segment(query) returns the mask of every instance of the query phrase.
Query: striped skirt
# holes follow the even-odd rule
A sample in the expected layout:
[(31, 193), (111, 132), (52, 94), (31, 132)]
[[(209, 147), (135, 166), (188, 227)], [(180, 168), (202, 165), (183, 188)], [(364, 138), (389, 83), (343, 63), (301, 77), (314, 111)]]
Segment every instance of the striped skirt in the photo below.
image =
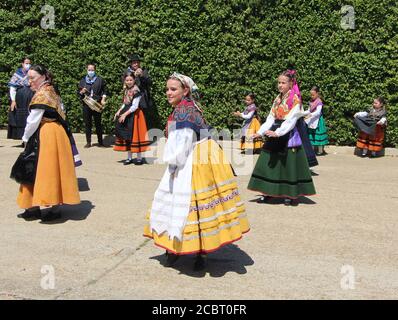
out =
[(241, 150), (250, 149), (256, 150), (261, 149), (263, 145), (263, 142), (262, 138), (257, 138), (252, 141), (248, 141), (250, 137), (260, 129), (261, 125), (257, 118), (255, 117), (254, 117), (245, 131), (244, 129), (243, 135), (241, 139), (240, 148)]
[(239, 240), (243, 234), (249, 231), (249, 226), (244, 205), (241, 199), (232, 169), (221, 148), (212, 139), (199, 144), (194, 148), (192, 171), (191, 193), (190, 209), (187, 221), (183, 231), (182, 242), (175, 239), (169, 239), (168, 234), (164, 233), (160, 235), (150, 229), (149, 212), (146, 217), (146, 224), (144, 230), (144, 236), (152, 238), (156, 245), (176, 254), (182, 255), (187, 254), (212, 252), (227, 244)]
[(383, 149), (383, 145), (385, 134), (385, 128), (384, 126), (376, 125), (376, 128), (375, 135), (369, 135), (362, 131), (359, 132), (359, 136), (358, 137), (356, 146), (359, 148), (363, 149), (367, 149), (371, 151), (378, 152), (382, 150)]
[(301, 196), (315, 195), (315, 190), (304, 149), (300, 147), (298, 148), (289, 148), (286, 154), (274, 153), (263, 151), (257, 161), (248, 186), (248, 190), (256, 191), (268, 196), (277, 197), (282, 197), (295, 199)]
[(115, 144), (113, 150), (116, 151), (130, 151), (134, 153), (144, 152), (149, 150), (151, 142), (149, 141), (147, 127), (145, 117), (143, 112), (141, 109), (137, 109), (134, 113), (133, 123), (132, 130), (132, 140), (127, 140), (116, 137)]
[(324, 146), (328, 144), (329, 143), (328, 138), (327, 130), (323, 116), (321, 115), (319, 119), (318, 125), (316, 129), (314, 129), (308, 128), (308, 133), (310, 141), (313, 146)]

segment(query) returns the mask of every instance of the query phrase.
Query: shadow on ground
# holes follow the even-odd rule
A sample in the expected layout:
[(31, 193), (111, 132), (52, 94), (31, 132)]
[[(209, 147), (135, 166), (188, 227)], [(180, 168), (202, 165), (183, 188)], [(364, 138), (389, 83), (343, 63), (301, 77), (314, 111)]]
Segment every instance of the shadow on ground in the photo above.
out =
[[(272, 197), (274, 198), (269, 198), (264, 202), (259, 203), (259, 205), (268, 205), (266, 204), (273, 205), (283, 205), (284, 203), (284, 198), (282, 197)], [(298, 200), (296, 204), (292, 206), (297, 206), (301, 204), (312, 205), (316, 204), (316, 202), (312, 200), (307, 197), (301, 196)], [(262, 195), (257, 195), (259, 196), (255, 199), (249, 200), (249, 202), (258, 202), (261, 196)]]
[(78, 178), (78, 186), (79, 192), (83, 192), (91, 190), (90, 189), (88, 182), (86, 178)]
[[(84, 200), (78, 205), (64, 205), (60, 206), (59, 210), (61, 217), (55, 220), (46, 222), (41, 221), (40, 223), (45, 224), (59, 224), (64, 223), (69, 220), (77, 221), (84, 220), (88, 217), (94, 207), (95, 207), (90, 201)], [(46, 214), (52, 208), (42, 209), (42, 214)]]
[[(186, 275), (191, 277), (200, 278), (208, 274), (212, 277), (221, 277), (230, 272), (234, 272), (238, 274), (246, 274), (247, 270), (246, 267), (254, 264), (254, 262), (249, 255), (238, 247), (237, 245), (232, 244), (223, 247), (215, 252), (211, 253), (207, 255), (207, 265), (205, 269), (201, 271), (194, 271), (193, 268), (196, 255), (182, 255), (171, 268), (172, 268), (180, 272), (180, 274)], [(150, 259), (156, 259), (163, 267), (166, 261), (166, 257), (164, 253), (160, 255), (151, 257)]]

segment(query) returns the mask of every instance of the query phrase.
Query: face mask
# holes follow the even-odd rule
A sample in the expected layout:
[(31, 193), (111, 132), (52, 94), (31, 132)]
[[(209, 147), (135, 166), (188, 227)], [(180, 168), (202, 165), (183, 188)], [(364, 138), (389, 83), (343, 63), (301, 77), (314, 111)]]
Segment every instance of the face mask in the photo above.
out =
[(95, 75), (95, 71), (88, 71), (87, 73), (90, 78), (94, 77)]
[(31, 64), (24, 64), (24, 66), (25, 70), (29, 70), (31, 66)]

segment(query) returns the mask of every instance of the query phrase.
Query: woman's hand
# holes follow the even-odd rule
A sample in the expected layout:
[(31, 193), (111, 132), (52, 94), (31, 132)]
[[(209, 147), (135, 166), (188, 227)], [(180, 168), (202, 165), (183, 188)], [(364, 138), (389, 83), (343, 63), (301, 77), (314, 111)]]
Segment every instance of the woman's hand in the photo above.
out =
[(118, 123), (124, 123), (126, 116), (125, 112), (124, 114), (120, 116), (118, 121), (120, 122)]
[(142, 76), (143, 72), (144, 71), (140, 68), (138, 68), (134, 73), (135, 76), (138, 77)]
[(241, 115), (242, 114), (238, 111), (231, 113), (235, 116), (240, 117)]
[(271, 137), (279, 137), (278, 134), (277, 135), (275, 131), (267, 130), (265, 133), (266, 136)]
[(262, 135), (257, 133), (255, 133), (249, 137), (249, 141), (250, 139), (251, 141), (258, 138), (262, 137)]
[(82, 95), (86, 92), (87, 92), (87, 89), (86, 88), (82, 88), (80, 91), (81, 96)]
[(16, 100), (12, 101), (10, 107), (10, 111), (14, 111), (14, 109), (17, 109), (16, 105), (16, 101), (14, 101)]

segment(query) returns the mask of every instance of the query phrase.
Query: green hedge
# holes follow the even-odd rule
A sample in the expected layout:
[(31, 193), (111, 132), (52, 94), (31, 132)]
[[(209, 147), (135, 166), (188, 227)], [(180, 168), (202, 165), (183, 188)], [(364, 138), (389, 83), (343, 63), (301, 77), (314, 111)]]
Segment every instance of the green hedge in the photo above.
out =
[[(68, 117), (75, 131), (83, 131), (82, 114), (76, 91), (77, 82), (85, 74), (85, 64), (89, 61), (98, 62), (98, 73), (106, 79), (110, 93), (108, 108), (104, 113), (104, 125), (107, 132), (111, 132), (113, 114), (120, 104), (120, 75), (126, 66), (128, 53), (139, 52), (144, 58), (143, 65), (149, 68), (153, 83), (152, 91), (160, 118), (153, 117), (151, 126), (163, 127), (171, 109), (164, 96), (165, 80), (175, 70), (192, 76), (204, 94), (203, 102), (208, 121), (217, 128), (234, 128), (237, 120), (229, 114), (237, 108), (243, 109), (242, 98), (251, 90), (257, 94), (262, 116), (265, 117), (276, 94), (276, 77), (286, 66), (286, 61), (295, 61), (305, 102), (309, 100), (309, 89), (315, 84), (320, 86), (326, 103), (325, 111), (331, 142), (340, 145), (353, 145), (357, 133), (351, 118), (355, 112), (368, 109), (375, 97), (381, 95), (388, 97), (389, 124), (387, 135), (387, 145), (398, 146), (397, 110), (398, 98), (398, 68), (397, 5), (395, 0), (337, 1), (308, 0), (272, 1), (206, 1), (114, 0), (94, 1), (62, 0), (64, 1), (46, 0), (46, 4), (55, 7), (55, 29), (42, 29), (39, 25), (44, 14), (40, 12), (43, 1), (3, 0), (0, 6), (0, 82), (1, 104), (0, 123), (6, 124), (7, 82), (19, 63), (19, 59), (26, 54), (32, 57), (33, 61), (47, 64), (56, 76), (64, 102), (68, 109)], [(343, 5), (353, 5), (355, 12), (355, 29), (345, 29), (340, 25), (344, 15), (340, 11)]]

